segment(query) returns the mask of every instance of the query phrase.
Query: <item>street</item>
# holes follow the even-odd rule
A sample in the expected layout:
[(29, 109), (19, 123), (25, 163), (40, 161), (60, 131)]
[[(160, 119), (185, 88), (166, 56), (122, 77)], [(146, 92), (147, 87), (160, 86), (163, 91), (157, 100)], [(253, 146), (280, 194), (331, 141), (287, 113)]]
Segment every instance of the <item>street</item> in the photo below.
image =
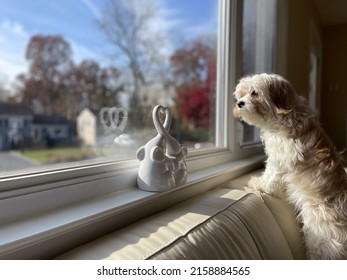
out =
[(31, 167), (39, 165), (39, 164), (33, 161), (13, 152), (0, 152), (0, 173), (3, 172), (13, 171)]

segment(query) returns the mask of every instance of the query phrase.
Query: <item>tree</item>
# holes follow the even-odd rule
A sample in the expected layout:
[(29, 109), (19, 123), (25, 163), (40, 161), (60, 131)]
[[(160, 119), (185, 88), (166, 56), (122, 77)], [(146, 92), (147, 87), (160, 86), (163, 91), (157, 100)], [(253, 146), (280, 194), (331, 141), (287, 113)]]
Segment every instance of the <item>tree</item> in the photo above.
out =
[(216, 73), (215, 64), (212, 63), (208, 65), (206, 80), (201, 83), (193, 83), (189, 85), (181, 87), (177, 89), (177, 96), (179, 111), (183, 117), (184, 120), (195, 128), (208, 128), (211, 123), (212, 115), (211, 113), (215, 112), (213, 107), (215, 98), (214, 99), (215, 91), (215, 77)]
[(74, 121), (78, 113), (85, 107), (89, 107), (95, 110), (100, 110), (102, 107), (117, 103), (118, 99), (118, 93), (123, 90), (124, 86), (120, 79), (121, 73), (117, 68), (111, 66), (107, 67), (102, 67), (95, 61), (86, 59), (76, 66), (71, 57), (71, 50), (68, 42), (59, 36), (44, 36), (38, 35), (31, 38), (27, 47), (26, 53), (26, 57), (29, 62), (29, 69), (27, 73), (22, 73), (17, 77), (16, 84), (17, 92), (23, 103), (35, 113), (53, 114), (64, 116)]
[(101, 16), (98, 21), (98, 25), (100, 29), (114, 48), (118, 65), (121, 61), (125, 61), (125, 67), (121, 70), (129, 74), (131, 83), (128, 84), (127, 90), (130, 94), (129, 99), (129, 105), (131, 113), (129, 117), (133, 125), (143, 127), (143, 122), (147, 113), (148, 109), (145, 104), (148, 99), (147, 92), (144, 88), (151, 84), (155, 83), (158, 76), (157, 73), (163, 73), (162, 68), (165, 60), (161, 55), (160, 49), (164, 46), (164, 37), (162, 33), (153, 22), (158, 13), (158, 8), (153, 1), (143, 1), (139, 4), (138, 0), (108, 0)]
[(214, 109), (216, 69), (216, 61), (215, 38), (209, 36), (205, 37), (200, 37), (190, 42), (183, 47), (179, 49), (173, 54), (170, 60), (173, 68), (173, 74), (175, 82), (177, 103), (178, 110), (183, 119), (187, 124), (196, 128), (208, 128), (212, 120)]
[(58, 114), (62, 111), (65, 105), (65, 98), (62, 94), (61, 89), (61, 80), (63, 75), (72, 67), (71, 50), (69, 43), (60, 36), (50, 36), (36, 35), (31, 38), (27, 47), (25, 56), (29, 64), (29, 70), (27, 74), (20, 74), (17, 79), (17, 88), (22, 98), (22, 102), (31, 108), (37, 113)]
[(0, 102), (4, 101), (8, 98), (10, 94), (8, 90), (7, 90), (5, 86), (5, 82), (6, 76), (0, 72)]
[(103, 107), (108, 107), (118, 105), (119, 94), (124, 88), (124, 83), (122, 83), (120, 78), (121, 72), (116, 68), (111, 66), (107, 67), (102, 67), (95, 61), (90, 59), (81, 61), (80, 64), (70, 69), (64, 76), (64, 88), (67, 93), (68, 91), (67, 97), (69, 100), (70, 107), (67, 113), (70, 118), (75, 117), (79, 111), (85, 107), (98, 111)]

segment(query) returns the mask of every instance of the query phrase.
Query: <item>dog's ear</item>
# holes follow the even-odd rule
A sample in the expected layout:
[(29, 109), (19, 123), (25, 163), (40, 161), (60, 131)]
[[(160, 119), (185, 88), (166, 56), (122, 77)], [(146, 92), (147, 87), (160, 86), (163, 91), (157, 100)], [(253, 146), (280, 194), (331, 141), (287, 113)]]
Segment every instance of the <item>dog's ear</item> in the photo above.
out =
[(269, 89), (270, 97), (272, 101), (276, 108), (276, 113), (279, 114), (287, 114), (292, 110), (295, 105), (296, 99), (296, 94), (292, 85), (286, 80), (282, 78), (276, 78), (276, 82), (270, 84)]

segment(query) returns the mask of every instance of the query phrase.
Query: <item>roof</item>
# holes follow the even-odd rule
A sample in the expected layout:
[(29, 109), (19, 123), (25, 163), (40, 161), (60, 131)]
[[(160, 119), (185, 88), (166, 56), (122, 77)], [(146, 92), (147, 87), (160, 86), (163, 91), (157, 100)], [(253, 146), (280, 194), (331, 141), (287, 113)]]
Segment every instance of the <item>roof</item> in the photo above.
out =
[(22, 105), (16, 104), (4, 103), (0, 102), (0, 115), (32, 115), (32, 113), (30, 109)]
[(98, 116), (99, 112), (99, 110), (87, 107), (85, 107), (78, 113), (81, 114), (83, 112), (88, 111), (95, 115), (96, 116)]
[(70, 125), (73, 123), (64, 117), (56, 115), (51, 115), (37, 114), (39, 115), (34, 115), (33, 122), (33, 124), (46, 125)]
[(33, 116), (33, 124), (54, 125), (71, 125), (72, 123), (71, 121), (66, 118), (62, 116), (54, 115), (48, 115), (40, 114), (34, 115), (30, 109), (22, 105), (17, 104), (13, 104), (0, 102), (0, 115), (8, 115)]

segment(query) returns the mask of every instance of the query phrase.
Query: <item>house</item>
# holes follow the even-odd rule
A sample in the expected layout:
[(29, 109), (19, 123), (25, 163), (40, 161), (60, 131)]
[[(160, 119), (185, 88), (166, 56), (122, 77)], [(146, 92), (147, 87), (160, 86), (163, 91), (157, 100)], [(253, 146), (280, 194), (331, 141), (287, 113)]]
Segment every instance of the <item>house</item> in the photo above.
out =
[(27, 108), (23, 106), (15, 104), (0, 103), (0, 150), (7, 150), (14, 147), (15, 148), (19, 146), (20, 144), (25, 142), (30, 139), (31, 125), (33, 118), (31, 111)]
[(33, 143), (40, 144), (40, 143), (49, 146), (60, 143), (65, 143), (70, 142), (74, 139), (75, 133), (74, 124), (70, 121), (64, 117), (60, 116), (52, 115), (45, 115), (39, 114), (41, 115), (34, 115), (33, 120), (31, 126), (31, 138)]
[[(76, 120), (77, 134), (79, 140), (82, 145), (87, 146), (100, 146), (114, 144), (121, 147), (137, 146), (137, 142), (133, 139), (127, 134), (122, 133), (126, 126), (127, 118), (124, 114), (124, 109), (115, 107), (109, 108), (105, 107), (100, 110), (100, 114), (97, 110), (93, 110), (89, 108), (84, 108), (78, 115)], [(111, 120), (112, 117), (119, 117), (117, 125), (114, 121), (116, 120)]]
[(100, 130), (98, 123), (98, 119), (97, 112), (94, 111), (88, 108), (84, 108), (78, 115), (76, 121), (77, 134), (78, 138), (84, 146), (96, 146), (98, 142), (97, 140)]
[(22, 105), (5, 103), (0, 103), (0, 150), (7, 150), (17, 148), (36, 146), (48, 146), (63, 142), (70, 142), (74, 139), (75, 135), (74, 123), (61, 116), (43, 115), (36, 115), (32, 113), (30, 109)]

